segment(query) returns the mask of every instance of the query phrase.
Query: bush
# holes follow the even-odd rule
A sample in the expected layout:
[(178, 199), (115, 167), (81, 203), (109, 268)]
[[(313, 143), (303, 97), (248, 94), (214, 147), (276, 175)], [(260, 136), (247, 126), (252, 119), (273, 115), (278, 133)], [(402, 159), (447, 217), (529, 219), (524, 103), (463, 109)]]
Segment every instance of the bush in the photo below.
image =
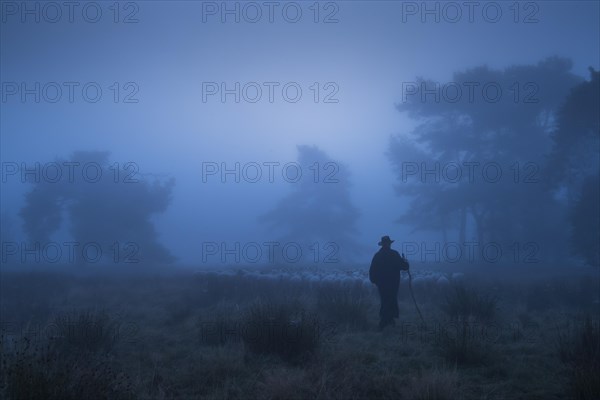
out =
[(338, 284), (329, 284), (321, 286), (317, 290), (317, 307), (320, 313), (327, 318), (328, 322), (333, 322), (353, 328), (360, 329), (365, 329), (369, 327), (368, 317), (370, 305), (368, 296), (360, 285), (354, 285), (350, 287), (345, 287)]
[(460, 365), (476, 365), (481, 364), (487, 360), (491, 353), (491, 343), (487, 343), (487, 338), (484, 333), (480, 329), (482, 326), (478, 324), (471, 324), (466, 321), (460, 321), (455, 324), (456, 329), (451, 333), (447, 326), (441, 329), (440, 336), (437, 346), (439, 353), (448, 361)]
[(23, 338), (14, 344), (14, 351), (7, 352), (3, 351), (1, 372), (0, 376), (3, 390), (0, 397), (14, 400), (37, 399), (54, 400), (99, 399), (131, 399), (135, 398), (128, 376), (121, 371), (113, 362), (103, 356), (87, 357), (82, 359), (77, 353), (73, 354), (62, 352), (48, 344), (34, 343), (29, 338)]
[(421, 371), (418, 377), (412, 379), (407, 389), (406, 398), (417, 400), (454, 400), (459, 397), (458, 388), (458, 373), (456, 369), (450, 370), (442, 370), (435, 369), (427, 371)]
[(108, 354), (118, 339), (118, 329), (120, 324), (103, 312), (84, 311), (84, 312), (60, 315), (54, 318), (55, 336), (48, 338), (44, 337), (36, 338), (23, 337), (10, 343), (3, 339), (1, 344), (2, 356), (1, 381), (4, 392), (0, 397), (12, 399), (130, 399), (134, 397), (129, 378)]
[(54, 322), (57, 329), (57, 335), (54, 339), (55, 345), (63, 347), (67, 350), (96, 352), (101, 351), (106, 352), (110, 352), (116, 343), (119, 335), (120, 322), (112, 318), (106, 312), (82, 311), (82, 312), (60, 315), (55, 317)]
[(558, 331), (557, 342), (557, 348), (559, 356), (562, 362), (571, 368), (571, 384), (574, 398), (583, 400), (600, 398), (600, 380), (597, 379), (600, 374), (600, 325), (598, 321), (594, 321), (588, 316), (584, 321), (573, 326), (569, 325), (566, 329)]
[(229, 342), (237, 342), (240, 338), (240, 323), (221, 314), (214, 314), (210, 319), (201, 319), (198, 321), (198, 325), (200, 333), (200, 342), (205, 345), (214, 346), (222, 346)]
[(445, 302), (441, 306), (442, 310), (453, 320), (468, 321), (473, 319), (481, 321), (489, 321), (495, 316), (498, 300), (493, 297), (481, 294), (473, 290), (460, 285), (455, 287), (445, 298)]
[(318, 318), (314, 315), (297, 306), (288, 304), (276, 305), (257, 302), (247, 312), (241, 331), (241, 336), (247, 351), (254, 354), (267, 355), (277, 355), (287, 361), (296, 362), (304, 360), (314, 354), (317, 350), (321, 339), (320, 335)]

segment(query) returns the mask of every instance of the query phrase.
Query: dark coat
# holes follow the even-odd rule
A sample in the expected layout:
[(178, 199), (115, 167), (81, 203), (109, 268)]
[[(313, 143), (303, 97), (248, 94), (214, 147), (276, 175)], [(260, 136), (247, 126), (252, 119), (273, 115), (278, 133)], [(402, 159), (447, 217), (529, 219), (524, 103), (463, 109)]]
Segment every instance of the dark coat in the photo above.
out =
[(400, 278), (400, 270), (408, 270), (408, 264), (397, 251), (390, 248), (382, 247), (373, 257), (369, 273), (370, 281), (375, 284), (381, 289), (389, 289), (394, 291), (398, 290)]

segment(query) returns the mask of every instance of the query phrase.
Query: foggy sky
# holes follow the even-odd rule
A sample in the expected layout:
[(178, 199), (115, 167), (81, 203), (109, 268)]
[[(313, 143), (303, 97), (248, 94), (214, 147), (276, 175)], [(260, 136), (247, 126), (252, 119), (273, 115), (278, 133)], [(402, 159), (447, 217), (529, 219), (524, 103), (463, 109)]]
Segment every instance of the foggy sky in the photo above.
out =
[[(298, 23), (287, 22), (280, 11), (285, 2), (280, 2), (271, 24), (264, 13), (260, 21), (235, 23), (230, 15), (224, 24), (219, 15), (203, 15), (203, 2), (142, 1), (137, 3), (136, 23), (114, 23), (110, 3), (100, 3), (103, 14), (98, 23), (86, 23), (77, 7), (72, 24), (65, 14), (58, 23), (34, 22), (34, 15), (21, 22), (21, 15), (8, 14), (3, 1), (0, 49), (1, 81), (22, 83), (75, 82), (97, 82), (103, 89), (103, 98), (95, 104), (84, 101), (76, 88), (74, 103), (68, 101), (66, 91), (58, 103), (20, 101), (19, 95), (2, 100), (0, 150), (2, 162), (47, 162), (79, 150), (109, 150), (114, 163), (136, 162), (141, 171), (176, 177), (173, 200), (167, 212), (156, 219), (162, 242), (185, 263), (198, 262), (201, 241), (257, 241), (273, 239), (256, 218), (274, 206), (290, 189), (286, 182), (222, 183), (217, 179), (202, 183), (201, 163), (294, 162), (297, 156), (296, 145), (316, 145), (335, 160), (347, 165), (351, 173), (353, 200), (361, 212), (359, 240), (374, 248), (380, 236), (387, 234), (402, 241), (409, 231), (392, 221), (401, 214), (406, 201), (394, 195), (395, 176), (385, 155), (391, 135), (408, 133), (416, 123), (393, 107), (402, 100), (402, 84), (420, 77), (447, 82), (454, 72), (482, 65), (499, 69), (516, 64), (533, 64), (555, 54), (573, 59), (573, 72), (587, 79), (589, 66), (600, 68), (600, 5), (593, 1), (554, 1), (534, 2), (538, 7), (535, 24), (522, 22), (531, 9), (521, 9), (517, 24), (507, 2), (497, 2), (503, 14), (498, 23), (487, 22), (478, 6), (470, 23), (465, 8), (458, 24), (434, 16), (406, 15), (407, 2), (379, 1), (337, 1), (336, 23), (314, 23), (310, 2), (298, 3), (304, 14)], [(298, 103), (286, 102), (277, 89), (273, 104), (267, 100), (266, 91), (257, 103), (226, 101), (212, 95), (203, 103), (202, 82), (233, 83), (261, 82), (298, 83), (304, 91)], [(1, 188), (1, 211), (16, 215), (28, 186), (10, 178)], [(310, 86), (315, 82), (337, 84), (336, 103), (313, 102)], [(122, 86), (130, 81), (139, 87), (135, 103), (113, 102), (111, 84), (120, 83), (120, 100), (128, 92)], [(335, 8), (324, 9), (321, 2), (320, 20)], [(133, 9), (120, 9), (120, 20)]]

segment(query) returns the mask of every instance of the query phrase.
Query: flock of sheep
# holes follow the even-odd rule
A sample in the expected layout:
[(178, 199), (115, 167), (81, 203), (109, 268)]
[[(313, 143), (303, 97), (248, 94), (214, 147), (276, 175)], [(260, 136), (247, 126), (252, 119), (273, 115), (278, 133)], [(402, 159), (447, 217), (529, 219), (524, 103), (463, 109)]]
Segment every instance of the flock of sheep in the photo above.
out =
[[(351, 287), (364, 286), (368, 287), (372, 286), (369, 277), (368, 269), (354, 269), (350, 270), (305, 268), (300, 267), (295, 269), (283, 268), (262, 269), (258, 268), (227, 268), (197, 271), (198, 276), (213, 277), (236, 277), (251, 281), (261, 281), (303, 283), (312, 286), (317, 286), (321, 284), (338, 284)], [(460, 281), (464, 278), (464, 274), (460, 272), (448, 273), (420, 270), (411, 272), (412, 276), (412, 286), (416, 289), (431, 289), (447, 287), (450, 283)], [(401, 286), (408, 283), (408, 275), (402, 271)]]

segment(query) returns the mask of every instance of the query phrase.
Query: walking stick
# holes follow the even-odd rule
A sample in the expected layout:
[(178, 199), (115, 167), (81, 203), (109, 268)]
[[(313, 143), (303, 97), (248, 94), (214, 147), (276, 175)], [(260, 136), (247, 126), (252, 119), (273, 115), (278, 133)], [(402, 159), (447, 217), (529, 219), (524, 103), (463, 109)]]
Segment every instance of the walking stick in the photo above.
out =
[[(425, 327), (427, 325), (424, 319), (416, 301), (412, 287), (412, 276), (410, 272), (410, 269), (406, 269), (409, 277), (409, 289), (417, 312)], [(403, 252), (402, 257), (403, 259), (408, 262), (405, 257)]]

